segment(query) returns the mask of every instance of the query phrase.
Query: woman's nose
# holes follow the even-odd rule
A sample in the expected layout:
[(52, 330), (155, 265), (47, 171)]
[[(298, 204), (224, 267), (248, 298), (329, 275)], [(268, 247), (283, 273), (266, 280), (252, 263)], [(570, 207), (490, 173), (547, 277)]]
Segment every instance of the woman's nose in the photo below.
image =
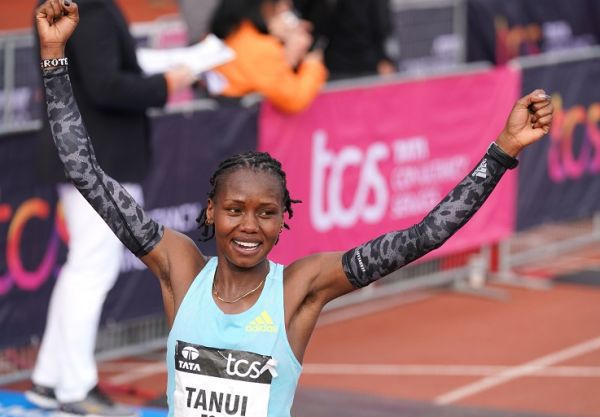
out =
[(248, 232), (254, 232), (258, 230), (258, 223), (256, 217), (253, 213), (245, 213), (242, 217), (241, 228), (243, 231)]

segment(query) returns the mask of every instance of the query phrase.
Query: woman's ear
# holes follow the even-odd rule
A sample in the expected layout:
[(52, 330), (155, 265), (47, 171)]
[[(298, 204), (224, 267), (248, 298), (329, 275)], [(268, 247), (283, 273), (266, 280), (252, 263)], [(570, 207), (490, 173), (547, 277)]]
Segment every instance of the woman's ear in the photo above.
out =
[(206, 224), (209, 225), (214, 223), (214, 205), (213, 200), (209, 198), (207, 202), (206, 217)]

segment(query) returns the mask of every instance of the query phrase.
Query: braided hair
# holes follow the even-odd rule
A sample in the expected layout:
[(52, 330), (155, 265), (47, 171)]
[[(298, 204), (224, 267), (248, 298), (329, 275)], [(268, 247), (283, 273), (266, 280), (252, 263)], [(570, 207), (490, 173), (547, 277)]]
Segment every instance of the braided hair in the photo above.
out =
[[(302, 201), (292, 199), (287, 188), (286, 178), (286, 174), (283, 170), (280, 162), (265, 152), (248, 151), (244, 153), (235, 155), (222, 161), (209, 180), (212, 188), (208, 193), (208, 198), (213, 199), (216, 193), (221, 178), (227, 174), (240, 169), (254, 169), (252, 170), (271, 173), (278, 179), (281, 185), (283, 194), (284, 213), (287, 212), (290, 219), (293, 215), (292, 204), (299, 203)], [(196, 220), (202, 236), (199, 240), (204, 241), (210, 240), (215, 234), (214, 224), (207, 224), (207, 207), (204, 207)], [(284, 227), (289, 230), (289, 227), (284, 221)]]

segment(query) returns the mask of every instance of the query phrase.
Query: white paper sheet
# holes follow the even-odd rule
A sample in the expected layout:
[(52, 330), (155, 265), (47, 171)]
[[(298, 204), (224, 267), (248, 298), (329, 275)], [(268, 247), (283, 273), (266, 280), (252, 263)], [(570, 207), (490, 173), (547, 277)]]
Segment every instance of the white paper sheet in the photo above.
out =
[(231, 60), (235, 57), (235, 53), (218, 38), (214, 35), (210, 34), (203, 41), (188, 47), (161, 49), (139, 48), (137, 54), (139, 65), (146, 74), (150, 75), (158, 73), (162, 73), (179, 65), (188, 65), (195, 74), (200, 74), (215, 67), (225, 63)]

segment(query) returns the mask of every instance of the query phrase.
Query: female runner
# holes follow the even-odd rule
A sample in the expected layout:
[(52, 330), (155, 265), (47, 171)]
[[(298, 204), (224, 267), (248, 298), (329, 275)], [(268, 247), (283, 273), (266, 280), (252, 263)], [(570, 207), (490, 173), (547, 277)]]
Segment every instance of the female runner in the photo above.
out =
[(440, 246), (474, 214), (490, 194), (506, 170), (517, 166), (516, 156), (526, 146), (538, 140), (549, 130), (552, 119), (552, 105), (543, 90), (537, 90), (517, 101), (502, 131), (474, 169), (419, 223), (405, 230), (392, 231), (346, 252), (320, 253), (300, 259), (285, 267), (269, 261), (268, 256), (286, 224), (285, 215), (292, 217), (294, 201), (287, 190), (285, 173), (278, 162), (265, 153), (253, 152), (235, 156), (222, 162), (210, 180), (212, 186), (206, 208), (199, 219), (206, 235), (216, 239), (217, 257), (207, 258), (191, 239), (150, 219), (122, 187), (99, 167), (72, 93), (64, 52), (65, 44), (78, 23), (77, 5), (68, 0), (48, 0), (36, 11), (48, 112), (57, 149), (69, 178), (125, 245), (144, 262), (159, 280), (166, 312), (171, 328), (167, 347), (169, 415), (178, 417), (221, 416), (281, 417), (289, 415), (304, 353), (321, 310), (329, 301), (373, 282)]

